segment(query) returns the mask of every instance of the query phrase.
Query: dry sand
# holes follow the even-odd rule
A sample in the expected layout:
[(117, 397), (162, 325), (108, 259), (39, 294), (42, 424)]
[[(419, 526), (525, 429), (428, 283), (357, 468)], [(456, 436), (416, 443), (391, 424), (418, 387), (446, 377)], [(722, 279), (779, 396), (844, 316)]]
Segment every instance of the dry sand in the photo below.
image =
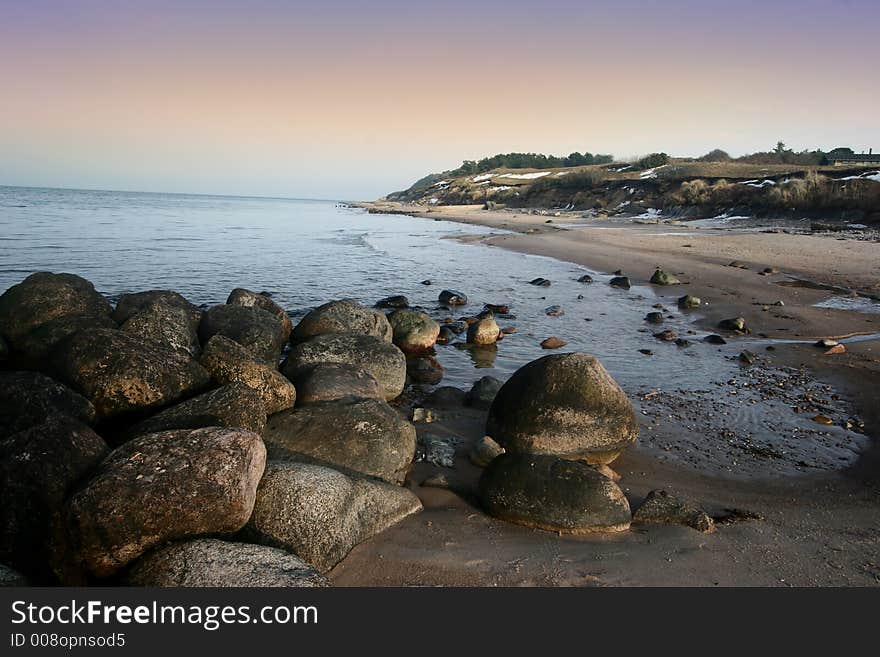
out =
[[(706, 535), (684, 526), (634, 526), (630, 531), (610, 536), (566, 537), (494, 520), (481, 512), (473, 496), (480, 470), (465, 459), (468, 444), (482, 435), (486, 411), (454, 408), (437, 410), (438, 422), (416, 425), (419, 432), (450, 433), (463, 439), (453, 471), (424, 463), (416, 464), (407, 483), (423, 501), (426, 510), (358, 547), (330, 574), (335, 585), (579, 586), (584, 585), (880, 585), (880, 451), (872, 441), (855, 464), (845, 470), (788, 476), (724, 476), (693, 465), (683, 456), (689, 445), (676, 421), (642, 423), (643, 440), (613, 464), (634, 510), (651, 489), (664, 488), (701, 503), (710, 514), (722, 519), (732, 509), (747, 510), (747, 519), (719, 524), (717, 533)], [(799, 339), (880, 332), (880, 315), (812, 307), (830, 294), (826, 291), (777, 285), (786, 275), (758, 275), (767, 266), (804, 279), (876, 294), (880, 277), (880, 244), (805, 235), (701, 231), (682, 226), (623, 225), (595, 220), (587, 226), (565, 227), (566, 217), (551, 217), (513, 212), (488, 212), (475, 207), (412, 208), (379, 205), (383, 209), (494, 227), (514, 232), (488, 237), (488, 244), (575, 262), (606, 273), (618, 269), (637, 280), (647, 280), (658, 265), (689, 284), (667, 288), (670, 300), (687, 292), (708, 300), (707, 326), (724, 317), (744, 316), (758, 335)], [(772, 355), (773, 367), (800, 366), (831, 384), (861, 412), (867, 436), (878, 436), (878, 384), (880, 380), (880, 340), (849, 344), (847, 354), (827, 357), (809, 344), (778, 344)], [(430, 474), (446, 472), (451, 491), (420, 486)], [(655, 447), (663, 443), (671, 446), (672, 459)], [(731, 260), (744, 261), (749, 269), (727, 267)], [(784, 306), (763, 307), (781, 300)]]

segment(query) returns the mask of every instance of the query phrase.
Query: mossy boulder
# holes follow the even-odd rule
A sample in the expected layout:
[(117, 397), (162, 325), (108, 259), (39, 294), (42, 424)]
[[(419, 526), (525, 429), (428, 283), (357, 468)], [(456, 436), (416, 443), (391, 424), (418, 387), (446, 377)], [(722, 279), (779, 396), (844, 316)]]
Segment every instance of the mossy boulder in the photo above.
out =
[(599, 532), (615, 532), (628, 529), (631, 521), (630, 507), (624, 494), (614, 482), (584, 463), (562, 459), (549, 455), (507, 453), (494, 458), (488, 465), (481, 476), (478, 488), (481, 502), (489, 514), (500, 519), (531, 527), (567, 534), (585, 534)]
[(393, 312), (388, 316), (388, 320), (392, 327), (393, 335), (392, 342), (406, 353), (417, 353), (429, 350), (436, 344), (440, 329), (440, 325), (424, 313), (408, 309), (400, 309)]
[(292, 322), (286, 311), (267, 295), (263, 293), (256, 293), (244, 288), (236, 288), (230, 294), (226, 301), (227, 305), (234, 305), (246, 307), (255, 307), (270, 313), (279, 319), (282, 324), (282, 337), (285, 342), (288, 340), (292, 330)]
[(277, 369), (281, 353), (285, 343), (284, 328), (283, 321), (271, 313), (258, 307), (249, 307), (237, 305), (222, 304), (213, 307), (206, 311), (199, 326), (199, 336), (203, 345), (216, 335), (221, 335), (234, 341), (247, 348), (257, 360)]
[(516, 371), (498, 392), (489, 410), (486, 432), (510, 452), (520, 452), (546, 454), (593, 463), (610, 463), (636, 440), (638, 432), (637, 420), (631, 402), (595, 356), (581, 353), (547, 355), (531, 362)]
[(134, 293), (124, 294), (119, 297), (112, 317), (120, 326), (132, 317), (148, 309), (154, 304), (159, 303), (165, 306), (169, 306), (184, 310), (192, 326), (197, 328), (203, 314), (202, 309), (188, 301), (185, 297), (175, 291), (167, 290), (150, 290)]

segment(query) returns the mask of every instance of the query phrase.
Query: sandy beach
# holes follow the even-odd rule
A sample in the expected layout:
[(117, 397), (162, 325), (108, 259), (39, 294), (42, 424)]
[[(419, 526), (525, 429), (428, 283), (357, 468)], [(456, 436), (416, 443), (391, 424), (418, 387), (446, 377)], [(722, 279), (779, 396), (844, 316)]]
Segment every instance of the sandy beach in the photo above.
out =
[[(509, 211), (489, 212), (475, 206), (416, 208), (378, 203), (364, 207), (420, 217), (476, 224), (506, 231), (481, 240), (489, 245), (566, 260), (603, 272), (621, 271), (635, 280), (646, 281), (657, 266), (677, 275), (685, 285), (668, 287), (670, 301), (687, 292), (708, 302), (701, 322), (708, 330), (724, 317), (744, 316), (755, 338), (774, 348), (761, 354), (761, 369), (794, 368), (831, 386), (857, 409), (864, 422), (865, 448), (854, 465), (844, 469), (777, 475), (758, 458), (728, 469), (709, 467), (709, 459), (738, 461), (734, 451), (714, 444), (718, 408), (656, 392), (669, 406), (655, 405), (651, 393), (634, 401), (640, 413), (641, 440), (613, 464), (630, 503), (635, 509), (652, 489), (665, 489), (700, 503), (716, 520), (718, 531), (707, 536), (687, 527), (634, 525), (631, 531), (611, 536), (563, 537), (498, 521), (478, 511), (474, 499), (479, 470), (466, 460), (467, 444), (482, 437), (486, 411), (439, 406), (433, 424), (416, 423), (419, 433), (451, 433), (466, 440), (442, 488), (420, 485), (445, 469), (417, 463), (407, 483), (424, 504), (426, 510), (357, 548), (330, 575), (336, 585), (756, 585), (769, 586), (876, 585), (879, 581), (880, 458), (873, 439), (877, 434), (876, 386), (880, 377), (880, 340), (848, 342), (846, 354), (826, 355), (812, 344), (817, 338), (870, 335), (880, 332), (880, 315), (813, 306), (833, 295), (828, 290), (781, 283), (795, 278), (866, 294), (877, 294), (880, 269), (877, 242), (771, 232), (728, 232), (675, 226), (614, 223)], [(754, 404), (771, 397), (759, 391)], [(745, 268), (728, 266), (738, 260)]]

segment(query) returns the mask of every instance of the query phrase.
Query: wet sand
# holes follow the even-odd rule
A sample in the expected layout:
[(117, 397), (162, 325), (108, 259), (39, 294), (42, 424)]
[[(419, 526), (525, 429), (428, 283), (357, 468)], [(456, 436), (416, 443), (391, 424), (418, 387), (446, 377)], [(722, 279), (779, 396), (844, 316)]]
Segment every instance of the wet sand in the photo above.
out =
[[(651, 489), (665, 489), (700, 503), (718, 522), (717, 532), (706, 535), (684, 526), (633, 525), (631, 531), (611, 536), (571, 537), (528, 529), (493, 519), (481, 512), (473, 497), (480, 471), (466, 460), (468, 444), (482, 435), (486, 412), (462, 407), (438, 409), (436, 423), (415, 425), (420, 433), (453, 434), (462, 439), (454, 470), (419, 462), (413, 469), (408, 484), (422, 500), (426, 510), (357, 548), (330, 574), (335, 585), (473, 585), (477, 586), (686, 585), (880, 585), (880, 454), (875, 439), (878, 434), (877, 386), (880, 381), (880, 341), (849, 342), (846, 355), (825, 356), (809, 343), (815, 338), (880, 332), (880, 315), (813, 307), (830, 294), (824, 290), (778, 285), (791, 276), (875, 294), (880, 280), (880, 244), (806, 235), (699, 231), (682, 226), (623, 225), (597, 220), (586, 226), (565, 227), (566, 218), (524, 214), (447, 207), (418, 211), (419, 216), (478, 224), (511, 231), (485, 239), (490, 245), (572, 261), (599, 271), (621, 270), (635, 280), (646, 281), (657, 266), (675, 274), (687, 284), (659, 289), (673, 300), (688, 292), (709, 301), (703, 321), (709, 329), (723, 317), (744, 316), (757, 340), (747, 348), (760, 352), (760, 360), (748, 370), (763, 382), (737, 394), (752, 394), (759, 409), (769, 409), (774, 374), (784, 370), (797, 379), (805, 413), (831, 401), (813, 398), (814, 382), (830, 383), (828, 397), (850, 405), (865, 427), (859, 460), (841, 470), (810, 468), (774, 472), (774, 453), (750, 453), (718, 431), (727, 412), (710, 397), (701, 401), (674, 395), (674, 383), (655, 397), (634, 399), (640, 418), (641, 440), (612, 465), (634, 511)], [(451, 490), (420, 486), (429, 475), (446, 473)], [(780, 274), (759, 276), (764, 267), (774, 267)], [(732, 260), (743, 261), (749, 269), (727, 267)], [(761, 435), (751, 438), (745, 448), (761, 444)], [(774, 338), (772, 353), (763, 349)]]

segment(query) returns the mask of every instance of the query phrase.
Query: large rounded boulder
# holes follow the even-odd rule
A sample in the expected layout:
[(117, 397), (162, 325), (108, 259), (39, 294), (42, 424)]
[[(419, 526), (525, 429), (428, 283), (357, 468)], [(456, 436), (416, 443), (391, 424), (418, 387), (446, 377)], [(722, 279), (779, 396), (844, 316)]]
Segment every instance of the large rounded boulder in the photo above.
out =
[(118, 328), (115, 322), (108, 316), (95, 316), (71, 315), (54, 318), (38, 326), (15, 340), (13, 352), (13, 365), (19, 369), (46, 370), (51, 352), (61, 341), (78, 332), (91, 330), (99, 328), (110, 329)]
[(198, 335), (198, 322), (194, 322), (192, 314), (185, 308), (166, 301), (158, 300), (151, 303), (124, 321), (120, 327), (122, 331), (146, 341), (153, 341), (175, 349), (183, 351), (194, 357), (198, 357), (200, 350), (200, 343)]
[(272, 367), (277, 367), (285, 341), (283, 321), (271, 313), (258, 307), (251, 307), (236, 305), (221, 304), (211, 308), (203, 315), (199, 328), (199, 335), (203, 344), (208, 342), (214, 335), (221, 335), (234, 341), (249, 349), (256, 359)]
[(222, 588), (230, 587), (328, 587), (327, 579), (310, 565), (291, 553), (284, 550), (267, 546), (226, 541), (212, 538), (202, 538), (178, 542), (156, 549), (135, 562), (124, 575), (125, 583), (129, 586)]
[(248, 349), (230, 339), (220, 335), (214, 335), (204, 347), (200, 362), (218, 385), (225, 385), (238, 382), (243, 383), (258, 392), (263, 402), (267, 414), (272, 414), (293, 406), (296, 400), (297, 392), (293, 384), (277, 370), (257, 361)]
[(382, 400), (369, 399), (350, 402), (331, 402), (311, 405), (278, 413), (269, 418), (264, 436), (270, 459), (309, 461), (346, 471), (368, 475), (396, 484), (402, 484), (415, 454), (416, 438), (415, 428)]
[(165, 409), (132, 427), (126, 434), (133, 436), (175, 429), (191, 429), (214, 426), (221, 427), (242, 428), (261, 434), (265, 428), (267, 416), (264, 403), (259, 393), (244, 383), (233, 382)]
[(180, 294), (174, 291), (166, 290), (151, 290), (134, 293), (122, 294), (117, 301), (116, 307), (113, 313), (113, 318), (118, 324), (123, 324), (132, 317), (147, 310), (153, 305), (158, 303), (164, 306), (170, 306), (184, 311), (192, 325), (197, 328), (200, 322), (203, 312), (199, 307), (193, 304)]
[(255, 307), (271, 313), (282, 322), (282, 327), (283, 341), (287, 341), (292, 330), (292, 322), (286, 311), (273, 300), (266, 293), (256, 293), (244, 288), (236, 288), (230, 294), (226, 301), (227, 305), (234, 305), (246, 307)]
[(152, 548), (168, 541), (209, 534), (233, 534), (244, 526), (252, 513), (257, 486), (265, 468), (266, 450), (259, 435), (245, 430), (212, 427), (192, 430), (176, 430), (145, 435), (126, 443), (109, 454), (91, 480), (69, 498), (64, 510), (64, 525), (71, 550), (81, 564), (95, 576), (105, 577), (113, 574)]
[(418, 498), (407, 489), (360, 477), (349, 476), (330, 468), (311, 464), (270, 461), (258, 491), (254, 512), (244, 534), (251, 540), (292, 551), (321, 571), (328, 571), (346, 556), (354, 546), (390, 527), (409, 515), (420, 511), (422, 506)]
[(371, 336), (387, 342), (392, 341), (392, 329), (384, 313), (364, 306), (351, 299), (344, 299), (329, 302), (314, 309), (304, 316), (293, 330), (291, 336), (291, 342), (301, 342), (317, 336), (333, 334), (350, 334)]
[(489, 411), (486, 432), (509, 452), (548, 454), (599, 464), (610, 463), (636, 440), (638, 432), (637, 420), (631, 402), (596, 357), (581, 352), (546, 356), (531, 362), (516, 371), (497, 393)]
[(61, 342), (51, 353), (51, 366), (60, 378), (89, 399), (94, 406), (99, 418), (117, 417), (136, 412), (143, 412), (166, 405), (190, 395), (206, 387), (210, 379), (208, 372), (186, 353), (158, 343), (144, 341), (118, 330), (99, 329), (79, 332)]
[(71, 316), (107, 317), (112, 313), (112, 308), (108, 301), (96, 291), (92, 283), (76, 275), (63, 273), (36, 272), (27, 277), (24, 281), (9, 288), (0, 297), (0, 334), (9, 341), (14, 349), (16, 340), (42, 324), (57, 318)]
[(20, 372), (0, 372), (0, 439), (39, 424), (52, 415), (66, 416), (86, 424), (94, 423), (96, 416), (94, 407), (87, 399), (70, 388), (45, 375), (30, 371)]
[(393, 312), (388, 316), (388, 320), (392, 327), (393, 333), (393, 343), (406, 353), (417, 353), (429, 350), (436, 344), (440, 329), (440, 325), (426, 314), (418, 311), (407, 309), (400, 309)]
[(350, 364), (338, 363), (320, 363), (297, 371), (293, 379), (297, 392), (297, 401), (301, 405), (331, 401), (339, 401), (359, 399), (384, 399), (384, 394), (377, 380), (367, 372)]
[(291, 380), (295, 380), (301, 370), (322, 363), (339, 363), (349, 365), (367, 372), (379, 382), (386, 400), (390, 400), (399, 396), (403, 390), (406, 379), (406, 359), (402, 351), (391, 343), (369, 335), (339, 334), (331, 334), (318, 336), (296, 345), (292, 348), (282, 368), (282, 372)]
[(480, 500), (487, 512), (494, 517), (526, 526), (567, 534), (584, 534), (596, 532), (614, 532), (628, 529), (631, 521), (630, 507), (622, 491), (612, 480), (585, 463), (562, 459), (549, 455), (507, 453), (496, 457), (488, 465), (481, 476), (478, 487)]

